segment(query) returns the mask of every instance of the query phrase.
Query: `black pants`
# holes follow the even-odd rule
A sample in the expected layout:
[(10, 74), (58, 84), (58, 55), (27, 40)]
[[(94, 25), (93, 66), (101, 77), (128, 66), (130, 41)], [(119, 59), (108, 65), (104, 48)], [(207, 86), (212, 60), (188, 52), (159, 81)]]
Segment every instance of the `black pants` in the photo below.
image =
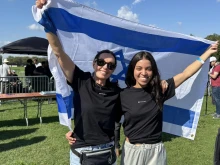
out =
[(115, 148), (119, 148), (118, 149), (121, 147), (120, 144), (120, 133), (121, 123), (119, 123), (115, 122)]

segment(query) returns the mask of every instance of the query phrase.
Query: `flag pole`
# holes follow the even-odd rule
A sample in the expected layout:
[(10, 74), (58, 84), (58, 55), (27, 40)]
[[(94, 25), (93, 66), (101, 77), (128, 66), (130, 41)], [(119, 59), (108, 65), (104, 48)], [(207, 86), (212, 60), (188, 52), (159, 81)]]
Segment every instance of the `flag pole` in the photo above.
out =
[[(207, 86), (206, 86), (206, 106), (205, 106), (206, 108), (205, 108), (205, 115), (207, 115), (208, 95), (209, 95), (209, 79), (208, 79)], [(209, 78), (209, 77), (208, 77)]]
[[(3, 52), (1, 48), (0, 50), (0, 56), (2, 57), (1, 61), (2, 61), (1, 67), (2, 65), (2, 72), (0, 74), (0, 94), (2, 94), (3, 85), (2, 80), (2, 78), (1, 78), (3, 74), (3, 53), (1, 52)], [(0, 106), (1, 104), (1, 99), (0, 101)]]

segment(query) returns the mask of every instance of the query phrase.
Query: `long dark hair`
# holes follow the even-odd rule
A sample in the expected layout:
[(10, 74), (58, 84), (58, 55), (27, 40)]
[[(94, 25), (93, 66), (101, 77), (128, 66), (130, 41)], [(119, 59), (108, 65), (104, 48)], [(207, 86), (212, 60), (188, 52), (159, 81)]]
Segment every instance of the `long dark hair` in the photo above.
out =
[[(108, 53), (112, 55), (115, 61), (115, 65), (117, 66), (116, 54), (115, 56), (114, 52), (111, 51), (107, 49), (103, 50), (98, 52), (97, 53), (93, 60), (93, 63), (95, 63), (98, 58), (99, 60), (100, 55), (104, 53)], [(106, 81), (106, 85), (108, 85), (112, 82), (110, 82), (110, 79), (109, 77)]]
[(152, 77), (148, 84), (147, 85), (146, 90), (150, 92), (152, 97), (156, 102), (161, 110), (162, 110), (163, 104), (163, 97), (161, 83), (160, 75), (158, 69), (156, 62), (152, 55), (148, 52), (144, 51), (142, 51), (138, 53), (134, 55), (134, 56), (131, 60), (128, 66), (128, 69), (126, 75), (125, 82), (128, 87), (131, 87), (135, 85), (136, 83), (136, 81), (134, 77), (134, 70), (137, 62), (143, 59), (149, 60), (151, 62), (152, 72)]

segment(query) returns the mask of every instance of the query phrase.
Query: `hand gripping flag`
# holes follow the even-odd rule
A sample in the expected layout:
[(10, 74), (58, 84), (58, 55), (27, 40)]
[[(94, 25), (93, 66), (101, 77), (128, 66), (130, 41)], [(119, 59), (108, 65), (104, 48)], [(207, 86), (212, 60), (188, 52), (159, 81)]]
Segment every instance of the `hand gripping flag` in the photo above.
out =
[[(198, 58), (210, 45), (211, 41), (182, 34), (171, 32), (151, 27), (136, 23), (116, 17), (107, 14), (69, 0), (49, 0), (47, 4), (42, 9), (32, 8), (33, 15), (36, 21), (46, 28), (45, 29), (56, 34), (59, 38), (65, 51), (83, 71), (93, 71), (92, 64), (93, 59), (97, 52), (104, 49), (108, 49), (112, 51), (117, 55), (118, 65), (112, 77), (113, 81), (118, 80), (121, 87), (125, 87), (124, 80), (128, 64), (133, 55), (141, 50), (145, 50), (152, 53), (157, 63), (162, 79), (167, 79), (183, 71), (187, 66)], [(208, 78), (207, 74), (209, 65), (207, 61), (200, 70), (176, 89), (176, 96), (165, 103), (163, 121), (163, 131), (190, 139), (194, 139), (199, 118), (205, 89)], [(66, 83), (65, 78), (50, 48), (48, 49), (50, 68), (55, 78), (58, 98), (58, 106), (60, 117), (60, 122), (66, 126), (70, 122), (63, 122), (71, 118), (72, 103), (71, 102), (73, 93)]]

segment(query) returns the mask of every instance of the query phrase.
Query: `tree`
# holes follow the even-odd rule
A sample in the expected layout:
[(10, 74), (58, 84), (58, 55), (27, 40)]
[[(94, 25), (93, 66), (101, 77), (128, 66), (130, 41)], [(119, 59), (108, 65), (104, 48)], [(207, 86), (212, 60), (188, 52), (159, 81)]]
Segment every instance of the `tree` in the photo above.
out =
[[(204, 39), (207, 39), (213, 41), (220, 41), (220, 35), (219, 35), (215, 33), (211, 35), (209, 35)], [(213, 56), (215, 56), (218, 60), (219, 62), (220, 58), (220, 47), (219, 45), (218, 50)]]
[[(35, 57), (21, 56), (10, 56), (6, 59), (8, 59), (10, 65), (12, 65), (23, 66), (27, 64), (27, 59), (31, 59), (33, 60), (34, 58), (38, 59), (39, 62), (45, 61), (47, 60), (46, 57), (42, 58)], [(2, 62), (2, 57), (0, 54), (0, 65)]]

